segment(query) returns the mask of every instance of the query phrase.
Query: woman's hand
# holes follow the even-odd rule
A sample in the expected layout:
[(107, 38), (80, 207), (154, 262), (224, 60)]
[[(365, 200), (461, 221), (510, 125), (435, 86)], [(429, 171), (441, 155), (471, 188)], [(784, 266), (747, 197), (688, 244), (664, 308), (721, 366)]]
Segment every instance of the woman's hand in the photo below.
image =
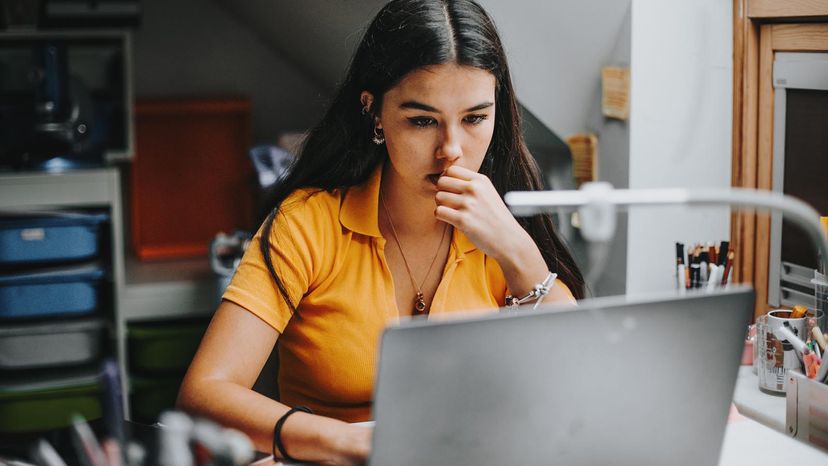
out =
[(455, 165), (448, 168), (438, 180), (436, 199), (437, 206), (435, 214), (439, 220), (449, 223), (463, 232), (481, 251), (502, 263), (517, 252), (527, 250), (537, 249), (530, 235), (523, 229), (510, 212), (490, 180), (487, 176)]
[(335, 457), (320, 463), (324, 465), (335, 466), (350, 466), (363, 465), (367, 460), (371, 450), (371, 443), (373, 428), (371, 427), (348, 424), (341, 424), (337, 427), (335, 432), (331, 432), (332, 448), (335, 453)]
[[(482, 252), (496, 260), (504, 273), (508, 288), (514, 296), (522, 296), (546, 277), (549, 270), (540, 251), (532, 238), (517, 221), (508, 209), (489, 178), (481, 174), (459, 166), (452, 166), (438, 179), (436, 199), (437, 206), (435, 214), (439, 220), (449, 223), (464, 233)], [(550, 291), (549, 300), (573, 301), (566, 287), (557, 286)]]

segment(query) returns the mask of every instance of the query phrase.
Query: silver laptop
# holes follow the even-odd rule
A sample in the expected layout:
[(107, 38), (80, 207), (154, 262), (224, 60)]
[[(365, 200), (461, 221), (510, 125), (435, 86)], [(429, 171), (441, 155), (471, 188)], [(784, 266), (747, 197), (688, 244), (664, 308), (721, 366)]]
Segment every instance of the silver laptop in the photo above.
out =
[(375, 426), (370, 466), (445, 465), (539, 465), (656, 464), (717, 465), (744, 340), (745, 330), (753, 311), (754, 293), (749, 287), (736, 287), (710, 294), (664, 295), (641, 298), (615, 297), (581, 301), (578, 307), (543, 306), (535, 311), (524, 309), (459, 320), (413, 321), (385, 330), (382, 340), (374, 406)]

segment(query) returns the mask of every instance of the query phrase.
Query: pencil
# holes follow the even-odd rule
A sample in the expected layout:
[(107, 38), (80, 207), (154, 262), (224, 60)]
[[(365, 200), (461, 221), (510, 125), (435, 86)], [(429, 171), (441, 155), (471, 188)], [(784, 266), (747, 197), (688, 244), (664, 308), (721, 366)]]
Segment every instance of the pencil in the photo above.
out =
[(734, 251), (729, 251), (727, 257), (727, 259), (723, 276), (721, 281), (722, 287), (728, 283), (728, 278), (730, 274), (733, 264), (735, 257)]

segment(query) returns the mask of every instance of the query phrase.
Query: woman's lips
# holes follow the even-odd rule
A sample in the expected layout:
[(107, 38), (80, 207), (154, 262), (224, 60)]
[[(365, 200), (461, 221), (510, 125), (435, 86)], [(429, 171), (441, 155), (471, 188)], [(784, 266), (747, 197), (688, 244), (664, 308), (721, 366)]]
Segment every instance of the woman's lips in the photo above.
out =
[(440, 172), (427, 175), (426, 178), (436, 186), (438, 179), (446, 173), (446, 170), (444, 170)]

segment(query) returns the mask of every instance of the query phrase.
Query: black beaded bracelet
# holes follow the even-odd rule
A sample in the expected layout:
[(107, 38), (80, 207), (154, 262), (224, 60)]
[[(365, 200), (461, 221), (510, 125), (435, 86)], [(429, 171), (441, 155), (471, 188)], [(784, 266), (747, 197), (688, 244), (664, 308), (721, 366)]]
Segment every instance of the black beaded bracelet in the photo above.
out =
[(277, 420), (274, 427), (273, 438), (272, 453), (275, 459), (277, 457), (276, 453), (277, 449), (279, 453), (284, 461), (289, 462), (298, 462), (300, 461), (288, 455), (282, 442), (281, 435), (281, 429), (289, 416), (299, 411), (312, 414), (312, 410), (310, 408), (303, 406), (295, 406), (288, 411)]

